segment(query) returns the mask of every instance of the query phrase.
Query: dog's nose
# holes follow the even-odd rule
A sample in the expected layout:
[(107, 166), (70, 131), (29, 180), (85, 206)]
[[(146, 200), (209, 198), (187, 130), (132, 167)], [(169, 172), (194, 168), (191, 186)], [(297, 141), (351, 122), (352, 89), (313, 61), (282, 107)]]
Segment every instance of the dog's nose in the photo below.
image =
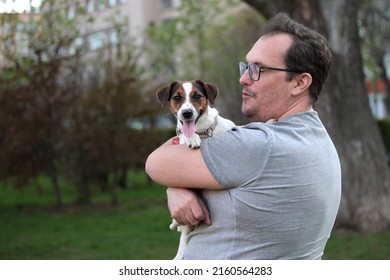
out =
[(187, 110), (182, 112), (182, 116), (186, 119), (189, 119), (193, 117), (193, 112), (191, 110)]

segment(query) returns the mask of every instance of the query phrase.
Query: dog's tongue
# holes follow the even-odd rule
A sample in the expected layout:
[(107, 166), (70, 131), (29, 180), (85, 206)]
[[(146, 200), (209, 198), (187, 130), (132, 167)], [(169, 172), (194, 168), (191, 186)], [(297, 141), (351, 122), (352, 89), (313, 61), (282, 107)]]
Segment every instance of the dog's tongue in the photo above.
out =
[(185, 137), (189, 138), (196, 132), (196, 128), (195, 121), (184, 121), (183, 124), (182, 132)]

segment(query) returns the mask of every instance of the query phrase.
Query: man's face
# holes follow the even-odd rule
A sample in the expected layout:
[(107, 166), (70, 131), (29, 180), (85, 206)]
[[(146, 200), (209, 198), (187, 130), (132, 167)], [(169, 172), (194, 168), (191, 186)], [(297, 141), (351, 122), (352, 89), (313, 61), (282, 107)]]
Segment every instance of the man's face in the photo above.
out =
[[(242, 107), (242, 112), (249, 120), (265, 122), (271, 119), (278, 119), (293, 106), (290, 94), (294, 83), (288, 77), (288, 73), (282, 71), (266, 70), (262, 71), (260, 75), (260, 80), (256, 81), (251, 80), (247, 69), (241, 77), (239, 81), (243, 86), (242, 96), (243, 100)], [(293, 41), (289, 35), (285, 34), (278, 34), (261, 37), (247, 54), (246, 59), (248, 64), (259, 64), (263, 66), (282, 68), (286, 68), (283, 59), (286, 53)]]

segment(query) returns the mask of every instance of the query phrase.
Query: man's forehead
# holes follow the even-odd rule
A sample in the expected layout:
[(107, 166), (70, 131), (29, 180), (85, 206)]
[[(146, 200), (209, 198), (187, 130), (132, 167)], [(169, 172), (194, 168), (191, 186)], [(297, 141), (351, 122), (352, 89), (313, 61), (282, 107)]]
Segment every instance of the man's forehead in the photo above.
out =
[(277, 34), (263, 36), (259, 38), (252, 48), (248, 53), (246, 57), (247, 62), (252, 64), (253, 63), (261, 64), (266, 65), (270, 63), (283, 62), (283, 59), (288, 49), (292, 43), (292, 38), (286, 34), (281, 33)]

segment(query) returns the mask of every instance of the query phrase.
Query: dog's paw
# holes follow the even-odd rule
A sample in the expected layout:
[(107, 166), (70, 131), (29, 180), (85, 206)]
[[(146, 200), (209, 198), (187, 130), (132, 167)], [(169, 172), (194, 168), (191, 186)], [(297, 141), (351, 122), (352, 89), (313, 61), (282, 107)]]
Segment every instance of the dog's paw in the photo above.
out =
[(189, 138), (186, 138), (185, 141), (187, 146), (193, 149), (198, 149), (200, 146), (201, 140), (199, 135), (195, 133)]
[(169, 227), (172, 231), (176, 231), (180, 225), (174, 218), (172, 221), (172, 222)]

